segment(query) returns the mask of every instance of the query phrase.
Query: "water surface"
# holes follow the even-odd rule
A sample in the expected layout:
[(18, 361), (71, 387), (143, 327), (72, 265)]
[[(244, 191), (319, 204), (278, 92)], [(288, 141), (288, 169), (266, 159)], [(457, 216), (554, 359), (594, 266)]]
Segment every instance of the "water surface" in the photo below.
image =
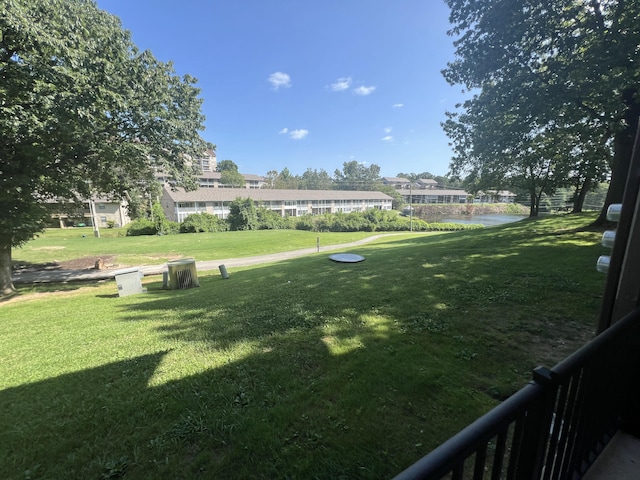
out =
[(494, 226), (515, 222), (528, 217), (525, 215), (489, 214), (483, 214), (481, 215), (444, 215), (441, 221), (449, 223), (474, 224), (483, 224), (485, 227)]

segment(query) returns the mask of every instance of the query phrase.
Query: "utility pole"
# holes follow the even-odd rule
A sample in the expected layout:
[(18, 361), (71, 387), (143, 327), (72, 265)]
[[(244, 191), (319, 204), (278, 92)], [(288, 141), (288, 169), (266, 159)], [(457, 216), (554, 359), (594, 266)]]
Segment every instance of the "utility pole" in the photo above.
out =
[(410, 232), (414, 231), (413, 230), (412, 225), (412, 216), (413, 212), (412, 201), (412, 179), (410, 182), (410, 193), (409, 202), (410, 222)]
[(94, 233), (95, 238), (100, 238), (100, 235), (99, 228), (96, 221), (95, 208), (94, 200), (90, 198), (89, 203), (90, 211), (92, 222)]

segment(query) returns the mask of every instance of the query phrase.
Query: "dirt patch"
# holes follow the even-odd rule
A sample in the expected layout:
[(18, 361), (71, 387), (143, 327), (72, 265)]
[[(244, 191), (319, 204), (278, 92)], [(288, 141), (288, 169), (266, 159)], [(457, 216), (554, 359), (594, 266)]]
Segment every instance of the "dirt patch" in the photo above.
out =
[(79, 258), (70, 260), (36, 264), (32, 263), (21, 263), (13, 266), (13, 270), (22, 272), (51, 270), (86, 270), (95, 268), (97, 262), (101, 262), (105, 269), (109, 269), (119, 266), (114, 264), (115, 255), (104, 255), (100, 256), (92, 256)]

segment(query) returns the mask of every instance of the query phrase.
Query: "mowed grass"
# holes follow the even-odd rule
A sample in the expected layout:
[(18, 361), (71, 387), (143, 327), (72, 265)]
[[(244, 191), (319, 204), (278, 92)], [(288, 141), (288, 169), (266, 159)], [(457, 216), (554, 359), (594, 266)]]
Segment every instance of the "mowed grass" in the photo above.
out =
[(199, 289), (163, 291), (159, 277), (145, 278), (148, 294), (117, 298), (115, 282), (30, 287), (0, 306), (0, 478), (232, 478), (390, 478), (529, 381), (531, 369), (539, 364), (551, 366), (588, 340), (594, 331), (605, 277), (595, 271), (600, 233), (582, 230), (595, 217), (567, 215), (474, 231), (431, 235), (388, 236), (352, 251), (367, 257), (359, 264), (335, 264), (322, 254), (232, 271), (227, 281), (216, 272), (201, 272)]
[(73, 228), (71, 229), (49, 229), (43, 234), (12, 252), (14, 262), (20, 264), (57, 262), (98, 255), (116, 255), (115, 263), (122, 266), (160, 264), (172, 259), (183, 257), (192, 257), (200, 261), (253, 256), (306, 248), (316, 247), (318, 240), (322, 246), (355, 241), (374, 235), (370, 232), (332, 233), (328, 232), (318, 233), (296, 230), (240, 231), (213, 233), (183, 234), (160, 236), (141, 236), (125, 237), (126, 229), (100, 229), (100, 238), (94, 237), (92, 228)]

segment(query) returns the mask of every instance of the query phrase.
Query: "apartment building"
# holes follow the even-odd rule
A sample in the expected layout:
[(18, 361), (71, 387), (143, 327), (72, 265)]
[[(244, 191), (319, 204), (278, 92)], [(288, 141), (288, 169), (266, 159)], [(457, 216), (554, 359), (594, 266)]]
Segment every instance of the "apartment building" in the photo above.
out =
[(193, 213), (208, 213), (225, 219), (228, 215), (230, 203), (239, 198), (250, 198), (258, 205), (278, 212), (283, 216), (300, 216), (308, 214), (317, 214), (342, 212), (346, 213), (362, 211), (369, 209), (391, 210), (393, 198), (381, 192), (370, 191), (310, 190), (290, 190), (247, 188), (201, 188), (195, 191), (187, 192), (180, 188), (174, 189), (164, 186), (162, 195), (161, 204), (166, 216), (171, 220), (181, 222), (189, 215)]

